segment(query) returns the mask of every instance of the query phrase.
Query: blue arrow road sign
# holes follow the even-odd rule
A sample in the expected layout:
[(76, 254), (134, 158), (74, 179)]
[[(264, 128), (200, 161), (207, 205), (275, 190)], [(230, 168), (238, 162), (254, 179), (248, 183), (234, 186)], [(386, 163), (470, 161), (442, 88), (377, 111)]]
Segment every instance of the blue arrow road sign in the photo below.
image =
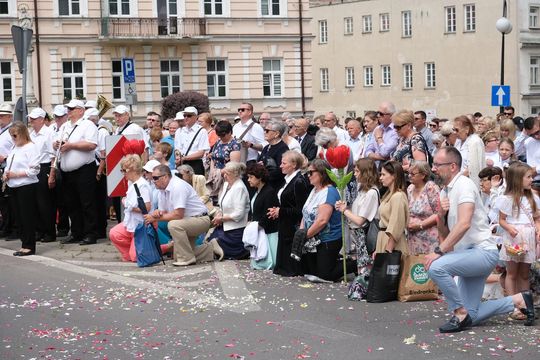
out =
[(494, 85), (492, 86), (491, 97), (491, 105), (494, 106), (510, 106), (510, 86), (502, 85)]
[(122, 58), (122, 65), (123, 69), (124, 83), (128, 84), (129, 83), (135, 83), (135, 75), (134, 62), (133, 58)]

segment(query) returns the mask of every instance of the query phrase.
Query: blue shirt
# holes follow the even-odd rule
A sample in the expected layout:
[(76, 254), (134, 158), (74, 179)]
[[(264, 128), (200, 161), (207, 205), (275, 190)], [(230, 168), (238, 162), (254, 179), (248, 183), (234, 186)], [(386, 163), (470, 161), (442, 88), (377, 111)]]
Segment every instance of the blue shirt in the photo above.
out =
[(328, 204), (332, 206), (333, 211), (328, 223), (316, 236), (323, 242), (328, 242), (341, 239), (341, 215), (339, 211), (335, 210), (335, 204), (340, 198), (338, 190), (332, 186), (328, 186), (328, 187), (317, 192), (313, 188), (302, 210), (304, 224), (304, 228), (307, 229), (313, 225), (318, 214), (318, 205)]
[(169, 166), (171, 170), (176, 170), (175, 158), (174, 139), (173, 137), (169, 135), (161, 140), (162, 143), (167, 143), (171, 145), (172, 147), (172, 154), (169, 160)]

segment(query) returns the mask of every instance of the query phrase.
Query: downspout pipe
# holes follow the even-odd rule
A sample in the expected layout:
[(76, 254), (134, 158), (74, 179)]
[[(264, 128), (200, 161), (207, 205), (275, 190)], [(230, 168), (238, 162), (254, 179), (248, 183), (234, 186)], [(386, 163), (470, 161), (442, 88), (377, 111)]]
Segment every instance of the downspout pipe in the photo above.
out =
[(298, 0), (299, 8), (299, 21), (300, 43), (300, 61), (301, 83), (301, 95), (302, 113), (304, 117), (306, 113), (305, 100), (305, 85), (304, 62), (304, 45), (303, 22), (303, 13), (302, 0)]
[(42, 95), (41, 72), (40, 49), (40, 41), (39, 24), (38, 5), (37, 0), (34, 0), (35, 24), (35, 38), (37, 61), (37, 69), (38, 91), (38, 95), (37, 99), (40, 107), (42, 106)]

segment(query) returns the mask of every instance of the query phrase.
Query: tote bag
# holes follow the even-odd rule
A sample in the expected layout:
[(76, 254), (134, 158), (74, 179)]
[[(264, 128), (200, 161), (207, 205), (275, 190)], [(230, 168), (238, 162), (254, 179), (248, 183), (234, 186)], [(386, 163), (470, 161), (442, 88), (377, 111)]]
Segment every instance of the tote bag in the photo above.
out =
[(370, 274), (366, 301), (372, 303), (378, 303), (392, 301), (397, 299), (400, 276), (401, 251), (392, 251), (394, 252), (376, 253), (373, 266)]
[(429, 277), (427, 271), (424, 266), (424, 253), (419, 255), (404, 255), (402, 258), (402, 269), (398, 292), (398, 300), (402, 302), (433, 300), (438, 300), (438, 289), (434, 282)]

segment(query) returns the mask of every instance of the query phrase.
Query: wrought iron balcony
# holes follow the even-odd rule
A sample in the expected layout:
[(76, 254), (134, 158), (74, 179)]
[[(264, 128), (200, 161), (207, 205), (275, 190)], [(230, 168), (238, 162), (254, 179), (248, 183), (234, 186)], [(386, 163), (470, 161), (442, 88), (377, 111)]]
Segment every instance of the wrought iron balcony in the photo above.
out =
[(135, 39), (170, 38), (190, 38), (206, 36), (206, 19), (202, 18), (186, 18), (171, 17), (167, 18), (101, 18), (101, 35), (103, 38), (116, 39)]

